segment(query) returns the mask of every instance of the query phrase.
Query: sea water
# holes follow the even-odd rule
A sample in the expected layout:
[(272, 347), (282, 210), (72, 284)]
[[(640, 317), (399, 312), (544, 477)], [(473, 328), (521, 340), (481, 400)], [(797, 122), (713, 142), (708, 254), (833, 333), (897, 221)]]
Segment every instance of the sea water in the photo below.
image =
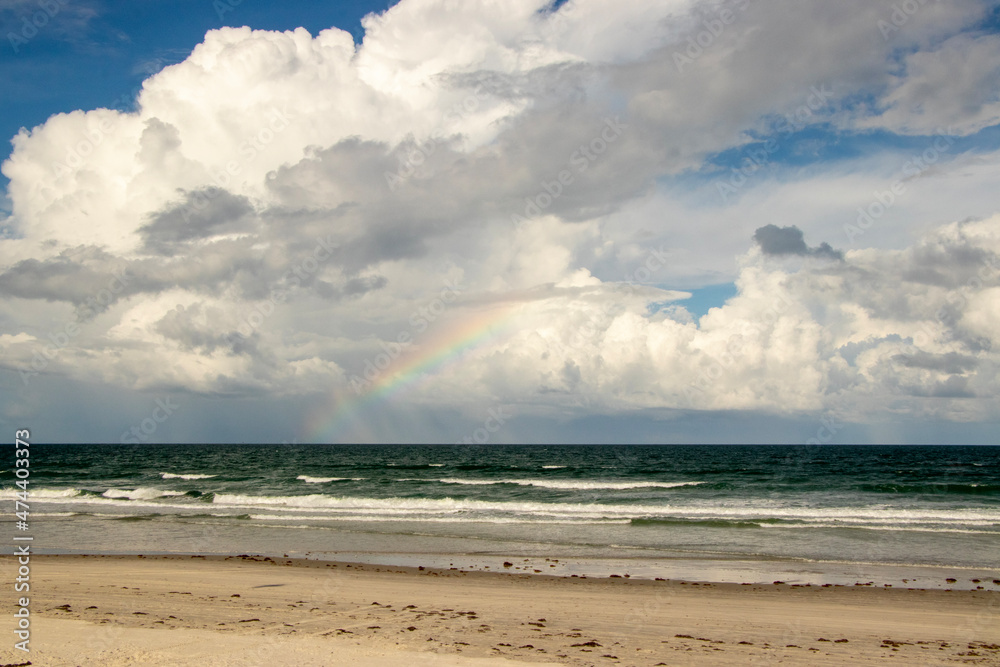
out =
[[(749, 569), (764, 577), (775, 572), (810, 572), (820, 563), (835, 564), (847, 579), (867, 576), (878, 566), (943, 567), (993, 572), (1000, 566), (1000, 447), (927, 446), (599, 446), (33, 445), (30, 494), (35, 551), (42, 553), (257, 553), (409, 564), (497, 563), (514, 556), (560, 562), (551, 574), (629, 570), (637, 576)], [(15, 477), (5, 469), (2, 484), (12, 498)]]

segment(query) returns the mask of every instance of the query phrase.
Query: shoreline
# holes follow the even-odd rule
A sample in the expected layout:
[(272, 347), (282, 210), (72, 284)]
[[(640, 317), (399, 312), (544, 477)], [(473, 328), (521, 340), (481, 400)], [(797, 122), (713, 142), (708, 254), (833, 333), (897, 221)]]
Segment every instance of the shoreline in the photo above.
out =
[[(954, 664), (955, 659), (990, 665), (1000, 664), (1000, 590), (935, 590), (832, 585), (828, 587), (556, 576), (532, 571), (499, 572), (339, 562), (266, 556), (150, 555), (135, 556), (87, 555), (32, 555), (32, 654), (0, 646), (0, 659), (8, 663), (125, 665), (141, 663), (186, 665), (281, 664), (323, 665), (335, 654), (343, 657), (337, 664), (464, 665), (553, 664), (700, 665), (783, 661), (791, 665), (880, 664), (891, 656), (902, 664)], [(16, 562), (9, 555), (0, 561), (8, 572)]]
[(561, 555), (557, 557), (458, 553), (362, 552), (353, 551), (289, 553), (265, 552), (228, 552), (138, 551), (109, 553), (75, 552), (58, 552), (41, 550), (34, 552), (39, 556), (76, 556), (129, 558), (138, 556), (199, 557), (225, 558), (241, 555), (344, 564), (399, 567), (411, 569), (424, 568), (473, 572), (516, 573), (574, 578), (605, 578), (618, 576), (635, 580), (665, 579), (679, 581), (724, 584), (771, 584), (777, 580), (794, 586), (819, 587), (863, 586), (928, 590), (1000, 590), (1000, 569), (963, 566), (769, 558), (720, 557), (711, 559), (694, 557), (671, 558), (653, 557), (616, 558), (577, 557)]

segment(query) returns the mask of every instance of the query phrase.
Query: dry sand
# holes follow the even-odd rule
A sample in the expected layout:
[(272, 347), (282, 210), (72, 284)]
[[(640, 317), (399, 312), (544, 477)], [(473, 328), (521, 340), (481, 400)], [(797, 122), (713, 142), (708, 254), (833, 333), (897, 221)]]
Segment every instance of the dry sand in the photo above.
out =
[[(492, 666), (538, 664), (599, 665), (870, 665), (887, 663), (905, 665), (1000, 665), (1000, 591), (934, 591), (856, 587), (791, 587), (787, 585), (702, 584), (617, 578), (600, 580), (503, 573), (487, 573), (241, 557), (190, 557), (32, 556), (32, 653), (14, 651), (12, 633), (0, 651), (0, 665), (141, 665), (447, 665)], [(13, 614), (13, 591), (4, 607)], [(4, 571), (11, 572), (11, 559), (4, 558)]]

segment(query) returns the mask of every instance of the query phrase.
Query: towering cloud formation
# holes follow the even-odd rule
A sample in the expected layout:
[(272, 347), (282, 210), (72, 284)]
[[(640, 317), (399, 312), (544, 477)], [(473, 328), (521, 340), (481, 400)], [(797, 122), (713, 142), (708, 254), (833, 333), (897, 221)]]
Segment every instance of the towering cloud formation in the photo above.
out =
[[(209, 32), (186, 60), (147, 79), (133, 114), (100, 109), (61, 114), (18, 136), (3, 172), (10, 180), (13, 236), (0, 241), (0, 288), (4, 297), (3, 365), (28, 383), (41, 372), (135, 388), (231, 395), (282, 395), (336, 390), (362, 393), (467, 335), (460, 364), (424, 365), (425, 390), (407, 400), (450, 407), (481, 399), (528, 403), (552, 414), (640, 409), (806, 411), (838, 409), (860, 419), (886, 408), (965, 420), (997, 416), (1000, 227), (992, 207), (996, 154), (955, 149), (904, 181), (859, 238), (842, 230), (889, 185), (908, 156), (883, 147), (872, 157), (842, 159), (809, 171), (765, 173), (767, 160), (753, 159), (727, 201), (715, 200), (720, 156), (766, 139), (764, 154), (809, 149), (802, 136), (874, 128), (910, 135), (967, 135), (1000, 120), (990, 84), (1000, 71), (996, 37), (961, 34), (985, 16), (986, 2), (926, 3), (888, 34), (877, 26), (894, 12), (889, 1), (736, 2), (571, 0), (555, 10), (544, 0), (493, 3), (407, 0), (366, 21), (362, 45), (342, 30), (273, 32), (226, 28)], [(697, 321), (683, 308), (687, 293), (663, 288), (735, 280), (739, 294)], [(803, 229), (821, 245), (806, 246)]]

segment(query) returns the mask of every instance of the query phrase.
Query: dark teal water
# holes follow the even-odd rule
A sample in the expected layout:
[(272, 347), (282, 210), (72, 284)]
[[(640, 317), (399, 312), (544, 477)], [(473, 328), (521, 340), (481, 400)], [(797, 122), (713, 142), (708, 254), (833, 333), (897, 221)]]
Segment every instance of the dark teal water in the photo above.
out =
[[(131, 551), (138, 544), (163, 550), (314, 552), (365, 551), (459, 553), (527, 553), (624, 558), (790, 558), (799, 560), (997, 567), (1000, 553), (1000, 447), (568, 446), (248, 446), (49, 445), (32, 447), (32, 507), (39, 548), (68, 551)], [(9, 469), (0, 474), (9, 496), (14, 481)]]

